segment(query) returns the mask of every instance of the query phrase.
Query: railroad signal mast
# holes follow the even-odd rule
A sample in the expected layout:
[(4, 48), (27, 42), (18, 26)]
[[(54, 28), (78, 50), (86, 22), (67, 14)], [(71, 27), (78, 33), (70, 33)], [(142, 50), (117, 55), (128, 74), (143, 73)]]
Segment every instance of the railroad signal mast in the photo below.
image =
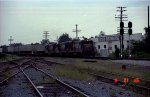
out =
[(78, 30), (78, 25), (76, 23), (75, 27), (76, 25), (76, 29), (73, 29), (73, 32), (76, 32), (76, 39), (79, 39), (78, 34), (78, 32), (81, 32), (81, 30)]
[(130, 40), (130, 35), (132, 35), (132, 22), (129, 21), (128, 24), (128, 26), (129, 30), (128, 28), (129, 40), (129, 52), (128, 50), (129, 54), (129, 57), (131, 57), (130, 50), (130, 46), (131, 48), (130, 43), (131, 45)]
[(126, 27), (124, 27), (124, 22), (122, 21), (128, 21), (126, 19), (128, 18), (127, 15), (123, 14), (123, 12), (127, 10), (124, 9), (127, 7), (116, 7), (118, 8), (117, 11), (118, 12), (120, 12), (120, 15), (118, 15), (114, 18), (119, 19), (120, 23), (120, 30), (119, 28), (120, 32), (120, 37), (119, 35), (120, 43), (120, 56), (122, 57), (124, 47), (123, 42), (124, 38), (123, 34), (124, 36), (124, 28), (128, 28)]
[(10, 46), (12, 41), (13, 41), (12, 36), (9, 37), (11, 38), (7, 40), (10, 42)]

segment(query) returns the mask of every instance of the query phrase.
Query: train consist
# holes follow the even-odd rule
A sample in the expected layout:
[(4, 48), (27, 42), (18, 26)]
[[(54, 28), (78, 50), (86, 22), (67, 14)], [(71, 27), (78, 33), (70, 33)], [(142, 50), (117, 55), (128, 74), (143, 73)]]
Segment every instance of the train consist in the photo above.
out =
[(5, 45), (5, 47), (1, 47), (2, 49), (2, 53), (16, 54), (21, 55), (37, 55), (35, 56), (39, 55), (56, 56), (94, 56), (95, 54), (95, 50), (93, 41), (89, 40), (74, 40), (70, 41), (61, 43), (53, 43), (45, 45), (41, 44), (35, 44), (19, 45), (11, 45), (6, 47)]

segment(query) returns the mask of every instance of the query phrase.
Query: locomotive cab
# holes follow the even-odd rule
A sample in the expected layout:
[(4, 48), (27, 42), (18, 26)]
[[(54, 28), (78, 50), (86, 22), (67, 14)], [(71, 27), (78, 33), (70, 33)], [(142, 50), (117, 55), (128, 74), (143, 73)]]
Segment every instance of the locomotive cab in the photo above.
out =
[(94, 57), (95, 53), (94, 44), (92, 40), (82, 40), (81, 43), (82, 51), (82, 55), (86, 57)]

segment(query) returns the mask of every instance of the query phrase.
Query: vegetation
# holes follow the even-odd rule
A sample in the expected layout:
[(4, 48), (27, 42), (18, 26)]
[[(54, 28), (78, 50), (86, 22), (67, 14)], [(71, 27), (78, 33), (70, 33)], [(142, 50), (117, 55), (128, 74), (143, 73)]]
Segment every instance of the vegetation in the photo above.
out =
[(13, 60), (18, 58), (18, 56), (13, 55), (1, 54), (0, 55), (0, 61), (8, 61)]
[(72, 66), (65, 65), (61, 66), (63, 65), (59, 66), (56, 66), (55, 71), (57, 75), (72, 79), (77, 80), (88, 80), (93, 78), (89, 75), (89, 74), (85, 72), (81, 72), (79, 69), (75, 68), (74, 68), (73, 64)]
[[(83, 59), (66, 59), (58, 58), (56, 59), (55, 60), (57, 61), (65, 64), (67, 65), (56, 66), (54, 70), (58, 73), (57, 74), (61, 75), (62, 76), (67, 76), (68, 78), (79, 79), (87, 79), (89, 77), (88, 73), (94, 73), (102, 75), (106, 77), (112, 78), (117, 77), (117, 78), (122, 80), (122, 78), (129, 75), (130, 76), (137, 77), (141, 78), (150, 79), (149, 72), (150, 74), (150, 72), (147, 71), (147, 72), (143, 70), (144, 71), (140, 71), (138, 70), (139, 66), (137, 65), (134, 66), (134, 65), (135, 64), (131, 65), (135, 67), (134, 68), (134, 70), (133, 70), (129, 68), (125, 71), (123, 72), (121, 69), (121, 67), (122, 65), (118, 63), (113, 63), (112, 61), (106, 60), (95, 60), (98, 62), (85, 62), (85, 60)], [(114, 76), (109, 73), (113, 73), (115, 74)], [(51, 60), (55, 61), (54, 60), (54, 59)]]
[(141, 41), (137, 41), (133, 43), (133, 45), (132, 54), (135, 56), (133, 57), (140, 58), (150, 58), (150, 27), (148, 31), (148, 28), (145, 27), (144, 29), (145, 31), (145, 35), (146, 35), (145, 39), (144, 39)]
[(150, 58), (150, 54), (149, 53), (141, 52), (135, 52), (132, 57), (137, 58)]
[(69, 34), (65, 33), (63, 33), (59, 38), (58, 42), (61, 43), (62, 42), (71, 41), (72, 40), (69, 36)]
[(110, 96), (113, 97), (117, 97), (116, 94), (116, 93), (113, 89), (110, 93)]
[(54, 83), (55, 82), (52, 78), (45, 76), (41, 77), (39, 80), (38, 78), (39, 82), (40, 83)]
[[(44, 39), (41, 41), (41, 44), (46, 45), (44, 44), (49, 44), (51, 42), (47, 39), (48, 40)], [(33, 43), (32, 42), (32, 44), (33, 44)]]

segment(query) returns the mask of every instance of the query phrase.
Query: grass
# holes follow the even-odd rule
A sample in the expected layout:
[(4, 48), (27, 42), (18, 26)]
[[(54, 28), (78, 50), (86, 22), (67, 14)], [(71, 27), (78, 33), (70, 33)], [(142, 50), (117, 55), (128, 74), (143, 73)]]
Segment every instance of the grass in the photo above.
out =
[(149, 79), (150, 81), (150, 71), (145, 71), (144, 73), (144, 77), (145, 79)]
[(85, 65), (85, 63), (81, 63), (77, 65), (75, 65), (76, 67), (81, 69), (85, 69), (90, 72), (94, 72), (100, 74), (111, 73), (120, 74), (126, 76), (130, 75), (139, 77), (142, 76), (144, 77), (144, 74), (140, 72), (136, 72), (135, 74), (135, 71), (130, 70), (122, 71), (121, 69), (121, 65), (120, 67), (114, 66), (114, 64), (112, 62), (108, 61), (104, 62), (103, 60), (102, 62), (100, 62), (96, 64), (95, 63), (91, 64), (86, 63)]
[(18, 56), (14, 55), (10, 55), (6, 54), (8, 55), (4, 54), (0, 54), (0, 61), (8, 61), (13, 60), (18, 58)]
[[(84, 80), (84, 77), (82, 75), (86, 76), (85, 77), (85, 78), (89, 76), (88, 74), (82, 72), (94, 73), (99, 74), (104, 76), (108, 76), (111, 77), (111, 75), (107, 73), (114, 73), (119, 75), (117, 76), (118, 75), (114, 75), (119, 78), (123, 78), (120, 76), (130, 76), (142, 78), (146, 79), (150, 79), (150, 72), (145, 72), (144, 70), (142, 71), (138, 71), (130, 69), (127, 68), (126, 71), (122, 71), (121, 68), (122, 64), (118, 63), (114, 63), (110, 60), (95, 60), (98, 62), (84, 62), (85, 59), (83, 59), (73, 58), (75, 59), (69, 58), (64, 59), (66, 58), (50, 58), (50, 60), (55, 61), (66, 64), (67, 65), (60, 66), (62, 67), (56, 67), (60, 69), (57, 69), (58, 74), (62, 76), (67, 76), (71, 78), (77, 78), (82, 79), (82, 76)], [(136, 68), (139, 66), (134, 66), (134, 68)], [(112, 77), (114, 77), (113, 75)]]
[(67, 65), (62, 65), (64, 66), (56, 66), (55, 71), (55, 72), (57, 75), (72, 79), (77, 80), (88, 80), (92, 78), (88, 73), (79, 71), (78, 69)]
[(113, 89), (110, 93), (110, 96), (112, 97), (116, 97), (116, 93)]
[(12, 75), (8, 70), (7, 72), (3, 72), (2, 75), (4, 79), (10, 77)]
[(23, 86), (25, 88), (31, 88), (33, 86), (27, 82), (28, 83), (24, 83)]

